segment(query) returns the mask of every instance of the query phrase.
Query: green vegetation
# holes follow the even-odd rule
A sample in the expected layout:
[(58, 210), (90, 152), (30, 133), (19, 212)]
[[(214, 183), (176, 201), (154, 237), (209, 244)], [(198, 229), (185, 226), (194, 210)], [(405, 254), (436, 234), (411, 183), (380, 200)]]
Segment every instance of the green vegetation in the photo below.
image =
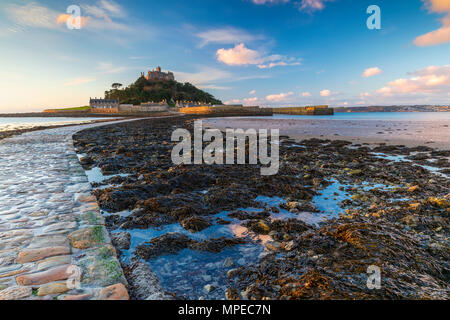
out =
[(170, 105), (174, 105), (175, 101), (179, 100), (196, 101), (200, 101), (206, 103), (217, 104), (221, 104), (223, 103), (210, 94), (199, 89), (189, 83), (185, 83), (183, 84), (176, 81), (149, 81), (144, 77), (140, 77), (136, 82), (123, 89), (116, 88), (105, 92), (105, 99), (118, 99), (123, 104), (132, 104), (137, 105), (150, 101), (159, 102), (165, 99)]
[(83, 106), (81, 107), (74, 107), (68, 108), (54, 109), (50, 109), (57, 112), (62, 111), (88, 111), (90, 110), (90, 106)]

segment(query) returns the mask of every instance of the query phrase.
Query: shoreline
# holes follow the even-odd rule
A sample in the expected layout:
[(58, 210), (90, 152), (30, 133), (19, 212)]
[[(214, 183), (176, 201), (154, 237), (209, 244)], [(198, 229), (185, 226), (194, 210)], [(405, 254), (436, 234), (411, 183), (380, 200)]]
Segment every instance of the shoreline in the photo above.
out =
[(257, 129), (261, 128), (268, 129), (280, 129), (280, 135), (288, 136), (297, 140), (301, 140), (315, 138), (333, 140), (343, 140), (350, 141), (356, 144), (367, 144), (375, 146), (380, 144), (393, 145), (403, 145), (410, 147), (427, 146), (441, 150), (450, 150), (450, 121), (446, 120), (440, 121), (409, 121), (361, 120), (338, 120), (310, 119), (263, 119), (236, 118), (232, 119), (205, 119), (204, 124), (222, 131), (228, 128)]
[(68, 124), (56, 125), (58, 124), (47, 126), (43, 126), (37, 125), (34, 127), (22, 129), (9, 130), (5, 131), (0, 131), (0, 141), (4, 139), (23, 134), (29, 132), (39, 131), (48, 129), (52, 129), (66, 127), (81, 125), (86, 124), (90, 124), (108, 122), (113, 122), (122, 120), (124, 120), (119, 118), (117, 119), (95, 120), (92, 121), (88, 123), (80, 123)]

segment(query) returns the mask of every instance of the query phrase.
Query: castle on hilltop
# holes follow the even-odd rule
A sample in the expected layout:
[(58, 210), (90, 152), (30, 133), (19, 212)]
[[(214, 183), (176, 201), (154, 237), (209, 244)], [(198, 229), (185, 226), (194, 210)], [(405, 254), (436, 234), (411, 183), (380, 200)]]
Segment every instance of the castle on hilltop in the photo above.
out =
[(150, 81), (174, 81), (175, 79), (174, 74), (171, 72), (170, 71), (166, 73), (161, 71), (161, 67), (158, 66), (156, 69), (151, 71), (149, 70), (147, 75), (146, 76), (144, 72), (141, 72), (141, 77), (146, 77), (144, 78)]

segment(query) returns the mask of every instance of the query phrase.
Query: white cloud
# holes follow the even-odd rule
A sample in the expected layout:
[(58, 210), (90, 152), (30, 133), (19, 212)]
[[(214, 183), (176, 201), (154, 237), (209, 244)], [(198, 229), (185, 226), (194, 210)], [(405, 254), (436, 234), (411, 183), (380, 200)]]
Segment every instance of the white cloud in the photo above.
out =
[(320, 91), (320, 96), (324, 97), (328, 97), (331, 96), (331, 91), (327, 89)]
[(379, 68), (377, 67), (372, 67), (367, 69), (363, 72), (362, 77), (370, 77), (381, 74), (384, 72)]
[(291, 0), (252, 0), (253, 3), (258, 5), (269, 4), (273, 4), (286, 3), (290, 1)]
[(226, 28), (213, 29), (202, 32), (196, 34), (197, 37), (201, 39), (200, 47), (203, 47), (210, 43), (227, 44), (234, 44), (246, 42), (250, 42), (259, 39), (263, 38), (260, 36), (255, 36), (250, 34), (245, 31), (231, 27), (224, 27)]
[[(298, 1), (292, 1), (293, 5), (297, 7), (299, 11), (305, 11), (311, 13), (311, 12), (323, 10), (325, 7), (325, 3), (328, 2), (335, 1), (333, 0), (301, 0), (300, 2)], [(252, 0), (253, 3), (259, 5), (285, 4), (291, 2), (290, 0)]]
[(256, 92), (256, 90), (252, 90), (248, 93), (251, 95), (254, 95)]
[(310, 12), (323, 10), (325, 7), (325, 2), (330, 1), (334, 1), (332, 0), (302, 0), (300, 4), (298, 4), (299, 10), (301, 11), (305, 11)]
[(108, 74), (116, 74), (125, 72), (127, 69), (128, 68), (122, 67), (117, 67), (112, 64), (113, 63), (105, 62), (100, 62), (97, 68), (100, 72)]
[[(10, 27), (10, 32), (26, 31), (26, 27), (65, 30), (66, 22), (71, 16), (71, 15), (50, 9), (34, 2), (23, 5), (10, 4), (5, 7), (5, 11), (8, 17), (15, 22), (15, 26)], [(112, 1), (102, 0), (95, 5), (81, 5), (82, 11), (85, 15), (81, 17), (81, 28), (106, 30), (127, 31), (133, 30), (125, 24), (113, 21), (112, 17), (124, 17), (125, 13), (121, 6)]]
[(91, 78), (77, 78), (69, 80), (63, 84), (65, 85), (63, 86), (75, 86), (92, 82), (96, 80), (97, 79)]
[(276, 66), (284, 66), (299, 65), (300, 63), (298, 59), (292, 58), (288, 58), (284, 56), (276, 54), (267, 56), (255, 50), (250, 49), (246, 47), (244, 43), (236, 45), (234, 48), (226, 49), (223, 48), (216, 51), (217, 60), (230, 66), (251, 65), (257, 65), (261, 69), (272, 68)]
[(298, 62), (293, 62), (277, 61), (279, 62), (274, 62), (264, 65), (258, 65), (258, 68), (263, 69), (269, 69), (278, 66), (294, 66), (301, 65), (301, 63), (297, 61)]
[(266, 96), (266, 100), (273, 102), (286, 102), (289, 97), (293, 96), (294, 93), (293, 92), (290, 92), (286, 93), (274, 94)]
[(22, 6), (13, 4), (5, 6), (5, 11), (8, 17), (14, 21), (19, 27), (35, 27), (40, 28), (53, 29), (58, 28), (57, 21), (59, 13), (55, 11), (39, 5), (34, 2), (32, 2)]
[(310, 97), (313, 95), (309, 92), (304, 92), (300, 95), (302, 95), (302, 97)]
[(445, 13), (446, 15), (441, 21), (442, 25), (439, 29), (435, 30), (420, 36), (415, 39), (414, 42), (417, 46), (430, 46), (437, 45), (450, 42), (450, 0), (424, 0), (428, 8), (429, 12), (436, 13)]

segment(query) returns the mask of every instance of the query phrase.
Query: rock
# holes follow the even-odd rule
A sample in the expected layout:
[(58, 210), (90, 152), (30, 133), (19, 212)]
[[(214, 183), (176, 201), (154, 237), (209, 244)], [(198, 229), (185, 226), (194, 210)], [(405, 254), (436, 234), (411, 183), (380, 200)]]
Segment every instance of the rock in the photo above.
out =
[(50, 283), (42, 286), (38, 288), (37, 295), (40, 296), (44, 296), (64, 293), (70, 290), (67, 286), (67, 282), (57, 282), (55, 283)]
[(160, 281), (156, 274), (151, 270), (150, 265), (141, 261), (137, 261), (132, 263), (129, 269), (131, 270), (128, 274), (128, 279), (130, 284), (134, 289), (134, 295), (137, 299), (142, 300), (142, 299), (155, 301), (168, 300), (174, 299), (170, 296), (166, 295), (160, 283)]
[(289, 251), (290, 251), (294, 248), (295, 244), (293, 240), (287, 242), (283, 242), (282, 248), (283, 246), (284, 250)]
[(204, 286), (205, 291), (209, 293), (217, 289), (213, 286), (214, 285), (208, 284)]
[(436, 207), (442, 208), (443, 209), (448, 208), (450, 207), (450, 203), (448, 200), (441, 198), (434, 197), (430, 197), (428, 200), (428, 203)]
[[(103, 248), (91, 253), (90, 256), (83, 258), (80, 262), (83, 268), (83, 277), (82, 284), (90, 286), (107, 286), (119, 283), (128, 284), (124, 276), (122, 268), (115, 255), (107, 248)], [(105, 253), (101, 253), (104, 249)]]
[(223, 265), (226, 269), (227, 268), (235, 266), (235, 264), (232, 258), (231, 257), (227, 257), (224, 261)]
[(415, 192), (420, 190), (420, 187), (417, 185), (413, 186), (408, 189), (408, 192)]
[(299, 202), (288, 202), (286, 205), (288, 209), (292, 210), (293, 209), (297, 209), (295, 208), (299, 207)]
[(187, 230), (191, 232), (198, 232), (203, 230), (211, 226), (211, 223), (202, 217), (196, 216), (192, 216), (186, 218), (181, 221), (181, 225)]
[(250, 222), (249, 225), (249, 229), (254, 232), (260, 234), (269, 234), (270, 230), (270, 228), (264, 221), (260, 220), (261, 221), (254, 222)]
[(48, 258), (44, 260), (39, 262), (37, 265), (37, 270), (43, 270), (57, 266), (70, 264), (72, 262), (72, 258), (69, 254), (64, 256), (59, 256)]
[(47, 211), (36, 211), (38, 212), (34, 212), (30, 214), (29, 213), (29, 217), (41, 217), (46, 216), (50, 213)]
[(0, 268), (0, 279), (5, 278), (6, 278), (24, 273), (31, 271), (31, 267), (23, 267), (23, 269), (21, 264), (17, 265), (11, 265), (6, 267)]
[(96, 197), (93, 195), (89, 193), (78, 193), (74, 195), (74, 201), (79, 203), (83, 203), (96, 202)]
[(238, 269), (231, 269), (227, 272), (227, 276), (229, 279), (233, 278), (236, 274), (237, 276), (238, 270)]
[(69, 295), (64, 297), (63, 300), (73, 301), (76, 300), (89, 300), (89, 299), (91, 296), (91, 294), (84, 294), (80, 295)]
[(0, 300), (19, 300), (27, 298), (31, 296), (32, 294), (32, 288), (30, 287), (11, 287), (0, 291)]
[[(61, 266), (50, 269), (46, 271), (19, 276), (16, 278), (16, 282), (20, 285), (25, 286), (31, 286), (44, 284), (55, 281), (66, 280), (70, 277), (76, 274), (79, 269), (76, 265), (66, 265), (65, 266)], [(81, 274), (81, 271), (78, 273)]]
[(81, 157), (80, 160), (79, 160), (82, 165), (86, 166), (90, 165), (94, 163), (93, 159), (89, 157)]
[(114, 246), (119, 249), (123, 250), (127, 250), (130, 248), (131, 242), (131, 237), (130, 233), (126, 232), (119, 232), (111, 234), (111, 239)]
[(412, 227), (417, 227), (419, 223), (419, 219), (418, 216), (414, 215), (407, 215), (402, 219), (400, 220), (409, 226)]
[(81, 249), (85, 249), (99, 245), (104, 243), (106, 238), (106, 231), (104, 227), (100, 226), (96, 226), (87, 228), (75, 231), (68, 236), (69, 241), (74, 248)]
[(129, 297), (128, 292), (126, 288), (123, 284), (119, 283), (121, 284), (116, 284), (103, 289), (101, 291), (98, 298), (100, 300), (129, 300)]
[(135, 255), (143, 259), (147, 260), (159, 256), (163, 254), (174, 254), (188, 247), (190, 243), (190, 239), (185, 235), (178, 233), (168, 233), (153, 239), (151, 241), (137, 247), (135, 251)]
[(355, 176), (360, 175), (362, 174), (362, 170), (358, 169), (356, 169), (348, 171), (348, 175)]
[(410, 204), (409, 205), (409, 209), (415, 211), (417, 211), (421, 209), (422, 207), (423, 206), (419, 203), (412, 203)]
[(267, 242), (265, 246), (265, 248), (271, 251), (275, 251), (275, 252), (280, 250), (281, 246), (281, 243), (276, 241), (270, 241), (272, 242)]
[(76, 228), (77, 227), (77, 223), (75, 222), (59, 222), (61, 223), (57, 223), (51, 224), (44, 228), (43, 231), (45, 233), (52, 233), (56, 231), (66, 231), (68, 232)]
[(18, 263), (25, 263), (38, 261), (49, 257), (61, 255), (66, 255), (70, 253), (70, 248), (61, 246), (57, 246), (59, 247), (53, 247), (38, 249), (26, 250), (20, 251), (16, 261)]

